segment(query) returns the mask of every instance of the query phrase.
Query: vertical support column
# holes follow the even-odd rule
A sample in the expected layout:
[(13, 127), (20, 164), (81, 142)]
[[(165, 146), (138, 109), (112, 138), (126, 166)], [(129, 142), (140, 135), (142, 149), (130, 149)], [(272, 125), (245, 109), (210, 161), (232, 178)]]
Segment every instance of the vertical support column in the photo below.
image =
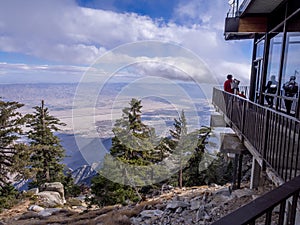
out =
[(233, 179), (232, 186), (233, 190), (240, 189), (241, 185), (242, 171), (242, 166), (243, 154), (242, 152), (239, 154), (235, 154), (233, 169)]
[(253, 156), (252, 163), (251, 177), (250, 184), (250, 189), (254, 189), (259, 187), (260, 180), (261, 168), (257, 161), (256, 161), (254, 157)]
[[(281, 88), (280, 88), (282, 85), (283, 69), (285, 62), (284, 62), (286, 59), (285, 55), (286, 53), (286, 42), (287, 38), (286, 25), (286, 20), (284, 20), (283, 33), (282, 47), (281, 51), (280, 62), (279, 70), (278, 85), (276, 96), (280, 96), (281, 93), (280, 92)], [(277, 110), (279, 109), (280, 99), (281, 98), (277, 98), (275, 108)], [(287, 13), (288, 7), (286, 3), (285, 18), (287, 17)]]
[(264, 100), (263, 89), (266, 83), (266, 79), (268, 67), (269, 56), (270, 44), (270, 36), (267, 32), (265, 36), (265, 41), (263, 61), (261, 77), (261, 79), (260, 83), (261, 83), (259, 91), (259, 104), (263, 105), (264, 104)]
[(256, 79), (256, 72), (255, 63), (257, 52), (257, 43), (256, 43), (258, 39), (258, 35), (256, 33), (255, 36), (253, 43), (252, 61), (251, 72), (250, 85), (249, 96), (249, 100), (254, 101), (255, 97)]
[(243, 154), (242, 151), (240, 155), (239, 153), (239, 157), (238, 161), (239, 159), (238, 164), (239, 162), (238, 167), (238, 181), (237, 188), (240, 189), (241, 187), (242, 171), (243, 158)]
[(237, 178), (238, 162), (238, 154), (235, 154), (234, 162), (233, 167), (233, 178), (232, 185), (232, 189), (235, 190), (237, 189)]
[(295, 224), (300, 224), (300, 209), (298, 208), (297, 207), (296, 213)]

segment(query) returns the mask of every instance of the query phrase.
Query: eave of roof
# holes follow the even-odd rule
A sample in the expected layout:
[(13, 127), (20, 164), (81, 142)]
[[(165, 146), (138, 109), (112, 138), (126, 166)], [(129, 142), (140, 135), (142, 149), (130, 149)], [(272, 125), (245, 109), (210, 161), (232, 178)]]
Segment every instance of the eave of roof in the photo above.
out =
[(239, 9), (241, 18), (242, 17), (245, 16), (249, 14), (268, 14), (272, 12), (275, 9), (282, 3), (287, 0), (244, 0)]

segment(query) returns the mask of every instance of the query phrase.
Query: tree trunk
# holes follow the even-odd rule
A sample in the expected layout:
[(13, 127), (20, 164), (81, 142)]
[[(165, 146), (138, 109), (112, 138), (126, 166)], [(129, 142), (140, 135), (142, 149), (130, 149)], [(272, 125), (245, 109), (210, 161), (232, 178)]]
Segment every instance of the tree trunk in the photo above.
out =
[(182, 162), (180, 158), (180, 162), (179, 175), (178, 180), (179, 188), (182, 189)]

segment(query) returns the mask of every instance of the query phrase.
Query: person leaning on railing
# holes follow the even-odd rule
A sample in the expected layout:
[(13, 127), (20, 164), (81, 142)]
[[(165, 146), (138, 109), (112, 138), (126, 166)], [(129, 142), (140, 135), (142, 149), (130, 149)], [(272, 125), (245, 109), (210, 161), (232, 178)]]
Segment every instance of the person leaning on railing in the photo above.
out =
[(296, 78), (295, 76), (291, 76), (289, 81), (284, 84), (283, 87), (285, 94), (286, 97), (288, 97), (284, 99), (286, 110), (287, 114), (290, 114), (291, 108), (293, 101), (291, 98), (293, 98), (298, 92), (298, 83), (294, 80), (296, 80)]

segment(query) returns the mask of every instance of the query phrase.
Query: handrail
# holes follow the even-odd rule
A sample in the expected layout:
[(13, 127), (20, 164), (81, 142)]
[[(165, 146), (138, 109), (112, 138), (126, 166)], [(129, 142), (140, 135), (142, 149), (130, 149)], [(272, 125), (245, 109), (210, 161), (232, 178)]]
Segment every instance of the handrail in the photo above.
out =
[[(294, 225), (295, 223), (296, 212), (300, 189), (300, 176), (295, 178), (260, 197), (242, 207), (235, 211), (229, 214), (217, 221), (211, 224), (214, 225), (245, 225), (249, 224), (254, 225), (257, 219), (265, 215), (265, 224), (270, 225), (275, 218), (272, 219), (272, 211), (276, 206), (280, 206), (278, 221), (277, 225), (283, 225), (285, 220), (288, 220), (288, 225)], [(290, 209), (290, 213), (287, 217), (286, 212), (287, 202), (290, 197), (292, 197), (292, 204)]]
[(261, 155), (264, 165), (273, 168), (282, 179), (284, 181), (291, 180), (300, 174), (300, 123), (299, 119), (295, 118), (274, 110), (260, 105), (235, 95), (225, 92), (218, 88), (214, 88), (213, 95), (213, 104), (230, 120), (232, 128), (236, 131), (241, 134), (244, 139)]

